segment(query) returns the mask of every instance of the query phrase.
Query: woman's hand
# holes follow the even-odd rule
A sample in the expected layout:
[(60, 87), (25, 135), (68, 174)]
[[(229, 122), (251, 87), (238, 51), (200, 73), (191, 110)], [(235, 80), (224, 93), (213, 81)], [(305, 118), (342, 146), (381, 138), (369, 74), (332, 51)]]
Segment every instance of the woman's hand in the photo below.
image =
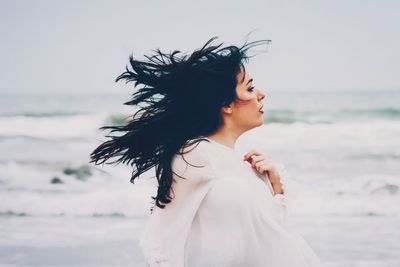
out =
[(275, 193), (283, 193), (282, 185), (280, 181), (280, 178), (279, 173), (273, 162), (271, 157), (270, 156), (256, 150), (251, 150), (251, 151), (245, 154), (243, 160), (248, 161), (254, 169), (258, 172), (264, 176), (266, 171), (267, 173), (267, 177), (270, 181), (272, 185), (274, 188)]

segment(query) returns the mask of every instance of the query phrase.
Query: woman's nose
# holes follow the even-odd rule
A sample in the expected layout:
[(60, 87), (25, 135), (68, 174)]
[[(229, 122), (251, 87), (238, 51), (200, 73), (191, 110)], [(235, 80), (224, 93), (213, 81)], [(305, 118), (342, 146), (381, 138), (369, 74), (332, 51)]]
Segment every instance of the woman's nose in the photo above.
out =
[(262, 91), (258, 90), (259, 92), (259, 93), (258, 97), (259, 101), (263, 100), (266, 96)]

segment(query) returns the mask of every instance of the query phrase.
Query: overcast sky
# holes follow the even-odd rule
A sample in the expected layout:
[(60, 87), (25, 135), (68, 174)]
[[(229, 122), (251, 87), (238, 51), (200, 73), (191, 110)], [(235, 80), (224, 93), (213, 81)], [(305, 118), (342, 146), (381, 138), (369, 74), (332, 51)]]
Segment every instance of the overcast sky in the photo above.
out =
[(40, 1), (0, 0), (0, 92), (54, 92), (58, 93), (75, 92), (125, 92), (129, 86), (114, 83), (114, 79), (123, 71), (131, 53), (139, 59), (156, 47), (167, 52), (175, 49), (188, 52), (200, 47), (212, 36), (219, 36), (219, 40), (227, 44), (242, 44), (247, 33), (256, 30), (250, 37), (250, 41), (258, 39), (272, 39), (267, 52), (255, 57), (248, 66), (256, 85), (266, 90), (347, 90), (400, 89), (400, 33), (400, 1), (377, 0), (313, 1), (267, 1), (192, 1), (122, 1), (56, 0)]

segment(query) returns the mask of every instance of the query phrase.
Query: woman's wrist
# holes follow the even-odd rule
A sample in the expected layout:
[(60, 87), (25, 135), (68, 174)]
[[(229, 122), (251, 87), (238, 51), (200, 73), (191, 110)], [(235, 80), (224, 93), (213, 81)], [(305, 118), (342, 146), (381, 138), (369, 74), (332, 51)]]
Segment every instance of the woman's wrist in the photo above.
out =
[(278, 182), (272, 183), (272, 187), (273, 187), (274, 194), (284, 194), (283, 186), (281, 182), (279, 180)]
[(283, 194), (284, 192), (283, 188), (283, 184), (281, 183), (281, 179), (278, 170), (274, 168), (269, 174), (270, 180), (275, 194)]

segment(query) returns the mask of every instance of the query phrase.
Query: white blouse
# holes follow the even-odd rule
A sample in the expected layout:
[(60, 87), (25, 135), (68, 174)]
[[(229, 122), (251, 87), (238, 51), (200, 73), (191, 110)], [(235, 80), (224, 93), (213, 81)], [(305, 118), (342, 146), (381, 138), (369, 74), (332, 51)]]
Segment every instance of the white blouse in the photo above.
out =
[[(243, 156), (238, 154), (236, 150), (207, 138), (211, 142), (204, 141), (187, 147), (184, 151), (191, 151), (183, 155), (175, 155), (172, 162), (173, 177), (175, 181), (172, 185), (172, 201), (162, 209), (155, 206), (139, 242), (147, 263), (151, 267), (312, 267), (321, 266), (320, 260), (301, 235), (292, 229), (288, 219), (288, 200), (285, 179), (280, 171), (281, 181), (284, 186), (284, 194), (274, 194), (269, 179), (255, 171), (248, 162), (243, 161)], [(186, 178), (179, 178), (177, 174)]]

